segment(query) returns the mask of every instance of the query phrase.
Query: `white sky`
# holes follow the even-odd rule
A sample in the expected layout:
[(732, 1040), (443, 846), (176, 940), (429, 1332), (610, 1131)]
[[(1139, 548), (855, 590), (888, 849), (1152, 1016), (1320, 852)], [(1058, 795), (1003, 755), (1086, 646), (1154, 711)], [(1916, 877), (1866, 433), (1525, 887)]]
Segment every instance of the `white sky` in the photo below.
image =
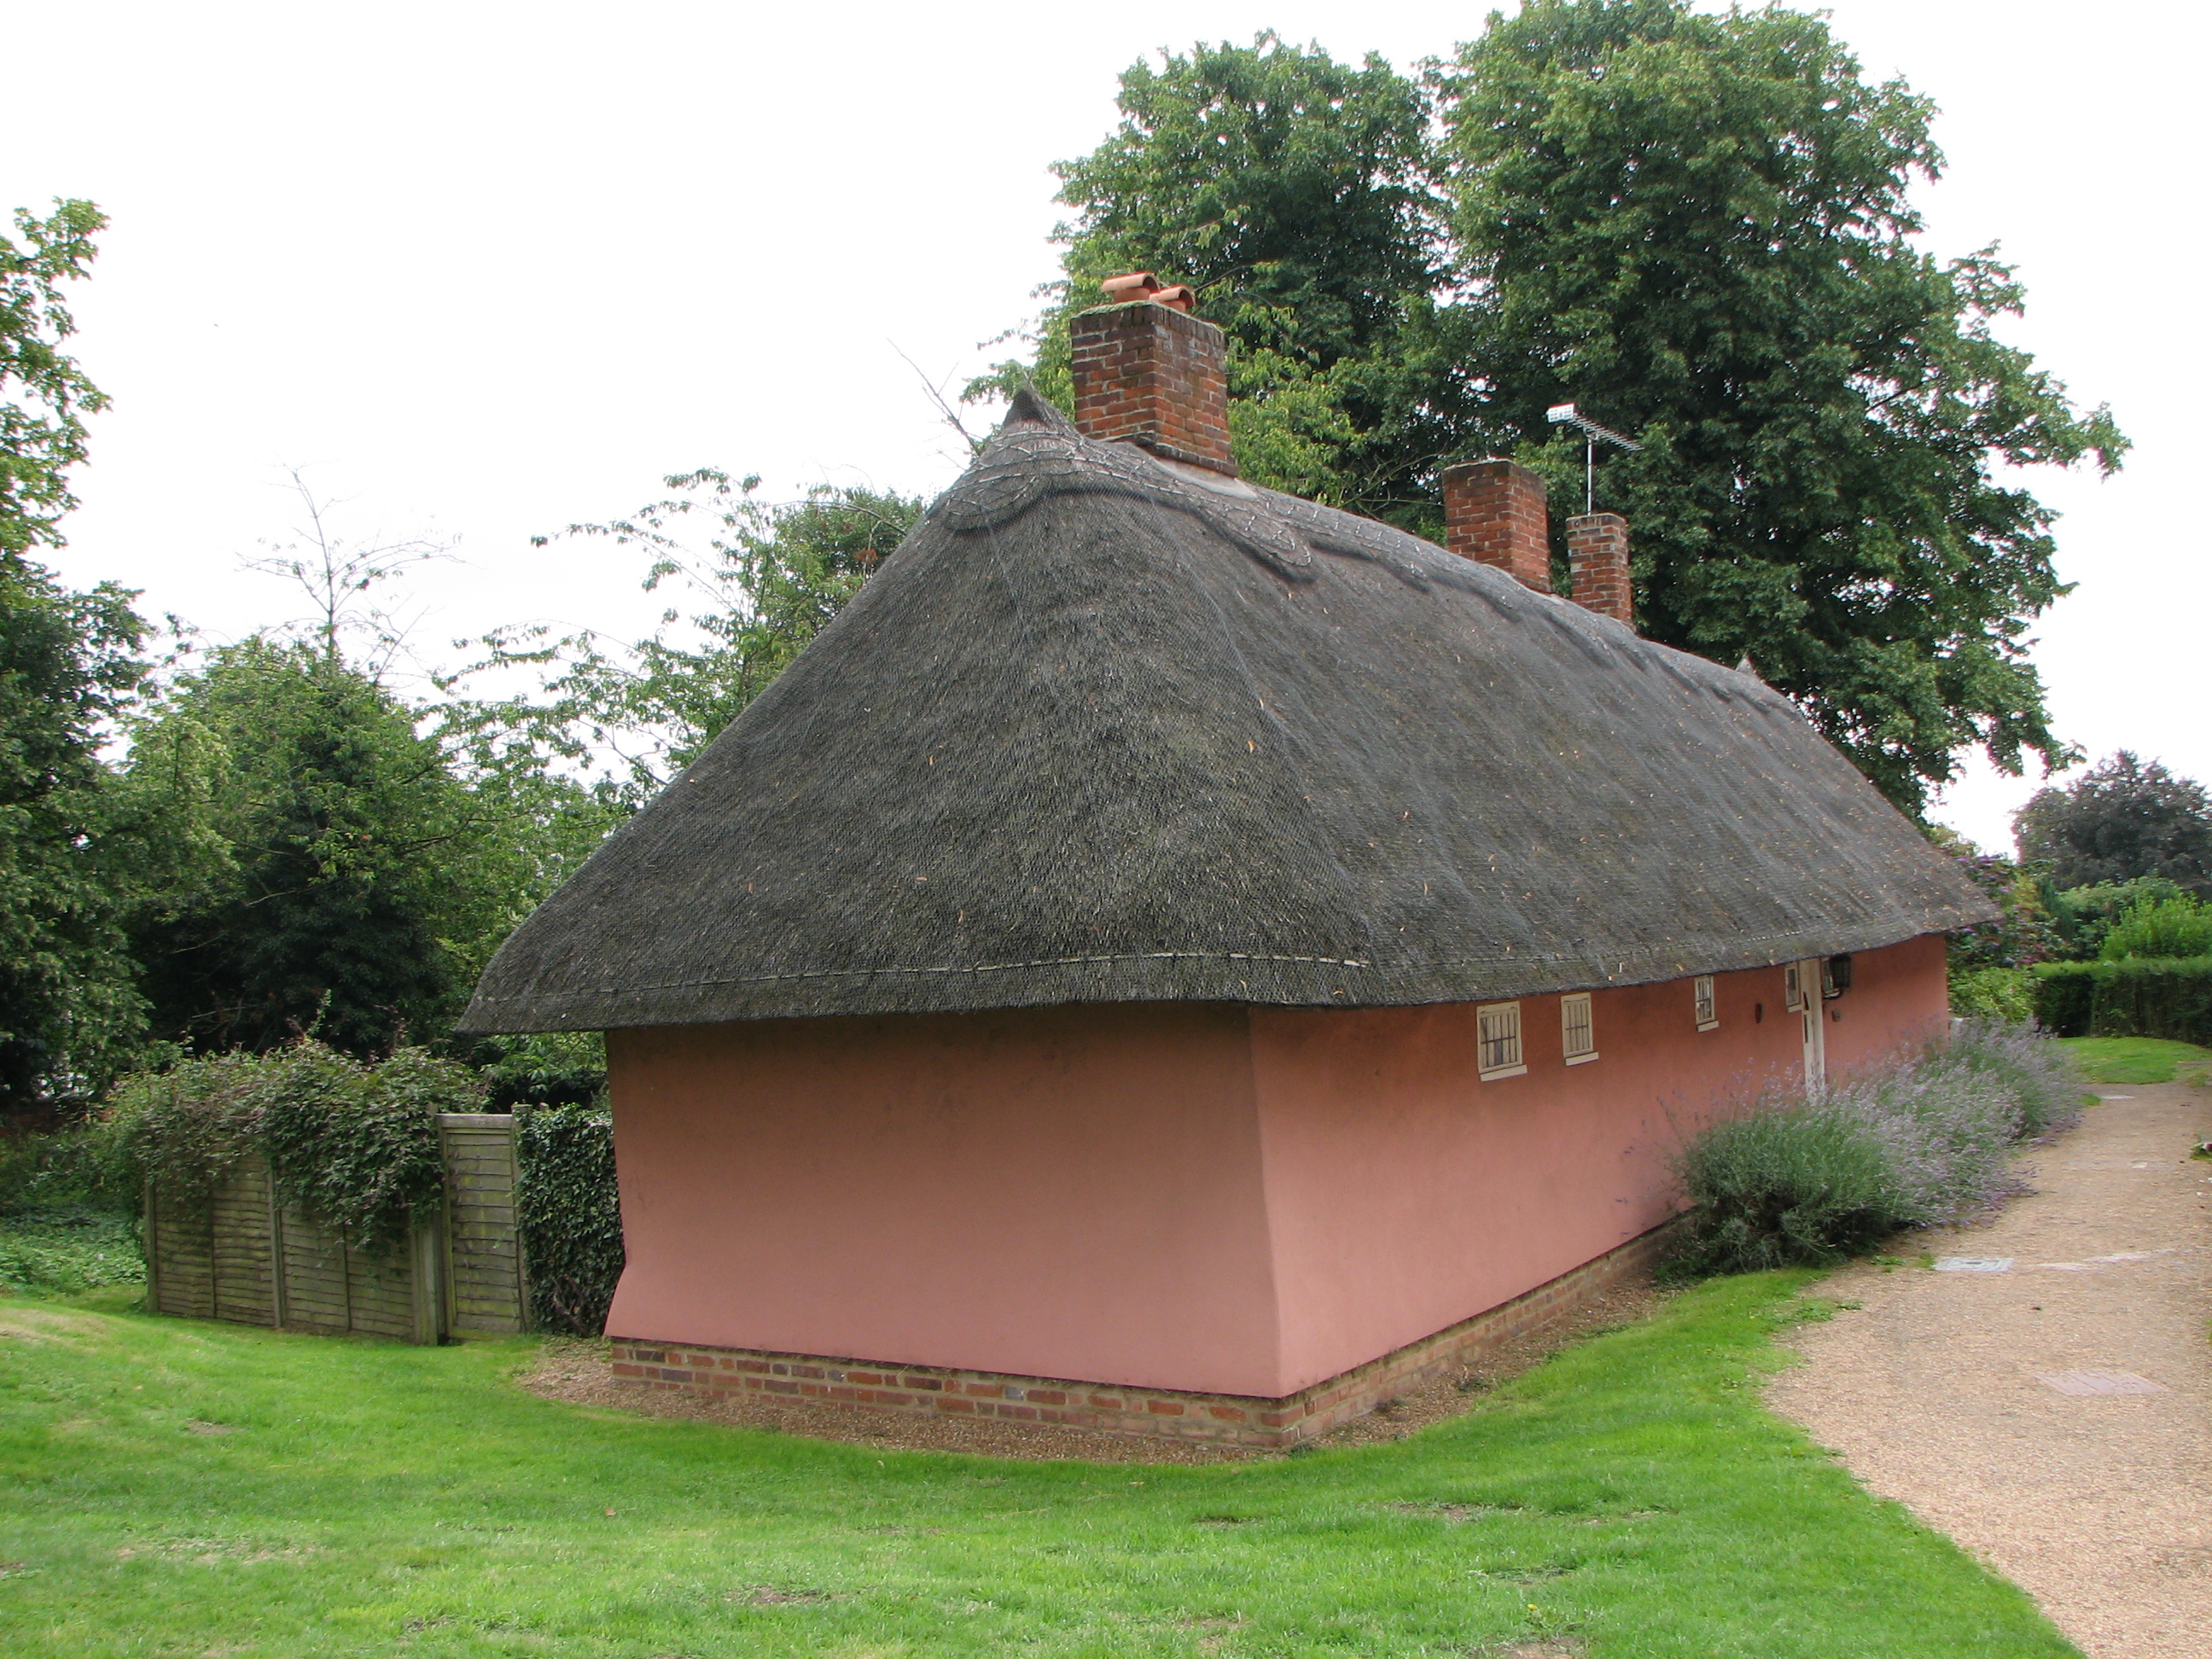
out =
[[(763, 474), (779, 499), (825, 479), (934, 492), (961, 459), (906, 361), (953, 384), (988, 358), (977, 344), (1031, 313), (1030, 288), (1054, 274), (1051, 161), (1086, 152), (1110, 129), (1117, 73), (1148, 49), (1276, 30), (1348, 57), (1377, 50), (1401, 69), (1480, 30), (1482, 8), (1206, 0), (1160, 8), (969, 3), (959, 8), (386, 1), (371, 5), (11, 1), (0, 14), (11, 59), (0, 208), (86, 196), (113, 217), (93, 280), (74, 290), (81, 360), (116, 404), (99, 419), (62, 569), (75, 582), (118, 579), (222, 638), (297, 615), (296, 599), (239, 563), (297, 521), (280, 468), (296, 464), (340, 508), (341, 534), (459, 536), (461, 565), (434, 568), (411, 591), (423, 654), (498, 623), (538, 620), (642, 632), (659, 606), (637, 592), (639, 562), (605, 543), (532, 550), (529, 536), (638, 506), (666, 473), (708, 464)], [(2062, 732), (2098, 757), (2124, 744), (2212, 781), (2212, 726), (2201, 713), (2211, 585), (2191, 426), (2209, 376), (2196, 293), (2207, 254), (2196, 117), (2207, 9), (2160, 0), (1837, 0), (1833, 22), (1875, 76), (1899, 73), (1938, 100), (1949, 177), (1922, 195), (1935, 252), (1955, 255), (2001, 238), (2030, 288), (2020, 340), (2088, 404), (2109, 400), (2137, 447), (2119, 478), (2039, 474), (2032, 487), (2061, 509), (2062, 572), (2080, 588), (2044, 619), (2038, 651)], [(2034, 783), (1977, 776), (1954, 787), (1939, 814), (1990, 846)]]

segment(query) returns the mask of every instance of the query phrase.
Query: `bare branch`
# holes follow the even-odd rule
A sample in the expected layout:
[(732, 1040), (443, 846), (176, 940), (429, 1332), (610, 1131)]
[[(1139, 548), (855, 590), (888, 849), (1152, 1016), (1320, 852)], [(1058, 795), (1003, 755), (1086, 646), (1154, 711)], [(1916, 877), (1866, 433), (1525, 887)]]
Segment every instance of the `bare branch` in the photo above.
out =
[(891, 349), (915, 372), (942, 418), (959, 436), (971, 455), (980, 453), (985, 444), (985, 440), (979, 438), (969, 431), (954, 407), (946, 398), (940, 386), (930, 380), (920, 366), (893, 341), (886, 341)]
[(300, 540), (283, 544), (264, 543), (264, 555), (240, 561), (245, 569), (292, 580), (314, 606), (307, 627), (330, 662), (341, 659), (343, 635), (355, 632), (368, 635), (372, 671), (380, 674), (403, 647), (408, 627), (365, 598), (375, 586), (419, 564), (449, 560), (459, 538), (434, 539), (426, 537), (350, 544), (333, 533), (329, 515), (337, 501), (317, 497), (297, 466), (284, 468), (306, 517), (294, 532)]

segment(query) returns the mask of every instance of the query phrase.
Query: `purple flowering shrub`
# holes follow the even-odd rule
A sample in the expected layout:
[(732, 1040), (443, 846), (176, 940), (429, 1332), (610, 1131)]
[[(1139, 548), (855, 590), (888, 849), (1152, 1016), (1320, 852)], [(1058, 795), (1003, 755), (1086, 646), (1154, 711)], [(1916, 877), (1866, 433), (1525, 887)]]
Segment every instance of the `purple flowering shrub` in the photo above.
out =
[(1949, 1041), (1845, 1083), (1817, 1091), (1772, 1084), (1733, 1115), (1693, 1137), (1678, 1158), (1678, 1175), (1695, 1208), (1676, 1259), (1686, 1272), (1723, 1273), (1839, 1261), (1905, 1227), (1960, 1224), (2025, 1189), (2010, 1166), (2017, 1145), (2056, 1133), (2078, 1119), (2081, 1088), (2063, 1049), (2030, 1028), (1988, 1020), (1959, 1021)]

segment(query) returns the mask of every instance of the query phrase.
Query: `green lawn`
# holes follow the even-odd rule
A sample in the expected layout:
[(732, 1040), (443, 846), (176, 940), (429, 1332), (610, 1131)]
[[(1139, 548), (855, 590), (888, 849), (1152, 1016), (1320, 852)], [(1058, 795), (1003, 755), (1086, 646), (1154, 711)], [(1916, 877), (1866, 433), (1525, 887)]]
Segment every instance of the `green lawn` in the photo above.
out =
[(2100, 1084), (2150, 1084), (2173, 1081), (2179, 1066), (2187, 1066), (2201, 1073), (2205, 1063), (2212, 1063), (2212, 1050), (2184, 1042), (2136, 1036), (2062, 1039), (2062, 1045), (2077, 1058), (2084, 1081)]
[(526, 1340), (429, 1349), (158, 1319), (126, 1310), (119, 1289), (62, 1302), (0, 1299), (0, 1643), (12, 1659), (109, 1655), (833, 1656), (1431, 1655), (1543, 1651), (1698, 1659), (2072, 1655), (2022, 1595), (1855, 1483), (1757, 1401), (1776, 1325), (1822, 1307), (1796, 1299), (1806, 1274), (1722, 1279), (1683, 1295), (1657, 1321), (1596, 1339), (1485, 1398), (1469, 1414), (1398, 1443), (1201, 1468), (1023, 1463), (872, 1449), (553, 1405), (512, 1386)]

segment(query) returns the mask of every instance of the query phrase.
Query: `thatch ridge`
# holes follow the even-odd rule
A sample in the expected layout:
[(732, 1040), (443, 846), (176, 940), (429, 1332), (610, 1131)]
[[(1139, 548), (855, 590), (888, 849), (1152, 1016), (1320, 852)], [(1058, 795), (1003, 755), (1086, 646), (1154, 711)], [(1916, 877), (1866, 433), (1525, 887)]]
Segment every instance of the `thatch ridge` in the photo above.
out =
[(1780, 696), (1747, 675), (1639, 639), (1626, 628), (1385, 526), (1081, 438), (1056, 410), (1024, 393), (993, 443), (812, 645), (702, 756), (516, 931), (486, 971), (463, 1029), (514, 1031), (1157, 1000), (1348, 1006), (1457, 1001), (1659, 980), (1863, 949), (1986, 920), (1987, 903)]

